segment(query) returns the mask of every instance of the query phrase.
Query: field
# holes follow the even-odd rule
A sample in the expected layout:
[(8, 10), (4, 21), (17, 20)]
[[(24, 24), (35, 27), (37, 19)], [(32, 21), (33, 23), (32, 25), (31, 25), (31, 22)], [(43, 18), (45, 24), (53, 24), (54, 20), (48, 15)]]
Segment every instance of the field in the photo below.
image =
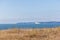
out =
[(0, 40), (60, 40), (60, 27), (56, 28), (48, 28), (36, 29), (16, 29), (18, 28), (4, 30), (0, 30)]

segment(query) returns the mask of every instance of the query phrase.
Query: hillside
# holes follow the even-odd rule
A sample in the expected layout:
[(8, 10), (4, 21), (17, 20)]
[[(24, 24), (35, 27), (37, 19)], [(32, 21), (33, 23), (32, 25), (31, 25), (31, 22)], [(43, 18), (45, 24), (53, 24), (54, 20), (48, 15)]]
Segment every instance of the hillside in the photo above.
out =
[(0, 30), (0, 40), (60, 40), (60, 28), (44, 28), (42, 29), (10, 29), (4, 30)]

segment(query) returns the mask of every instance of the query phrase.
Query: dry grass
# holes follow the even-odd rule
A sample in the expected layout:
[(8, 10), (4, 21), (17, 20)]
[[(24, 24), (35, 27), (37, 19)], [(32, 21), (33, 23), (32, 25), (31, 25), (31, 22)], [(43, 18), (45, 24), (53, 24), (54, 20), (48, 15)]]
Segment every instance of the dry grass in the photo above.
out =
[(60, 40), (60, 28), (44, 28), (42, 29), (12, 29), (4, 30), (0, 30), (0, 40)]

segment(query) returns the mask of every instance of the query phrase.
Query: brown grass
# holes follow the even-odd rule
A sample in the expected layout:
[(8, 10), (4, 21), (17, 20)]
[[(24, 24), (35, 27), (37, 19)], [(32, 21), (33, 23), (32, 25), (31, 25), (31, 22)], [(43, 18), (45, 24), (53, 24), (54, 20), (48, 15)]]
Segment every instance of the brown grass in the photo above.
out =
[(10, 29), (4, 30), (0, 30), (0, 40), (60, 40), (60, 28), (44, 28), (42, 29)]

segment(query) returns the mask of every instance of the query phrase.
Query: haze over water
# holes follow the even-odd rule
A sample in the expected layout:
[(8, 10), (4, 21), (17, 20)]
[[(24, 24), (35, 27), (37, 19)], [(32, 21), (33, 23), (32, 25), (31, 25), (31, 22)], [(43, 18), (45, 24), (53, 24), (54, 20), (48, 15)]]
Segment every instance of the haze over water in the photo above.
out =
[(11, 23), (9, 24), (13, 23), (24, 22), (29, 22), (34, 21), (32, 22), (41, 21), (60, 21), (60, 0), (0, 0), (0, 24), (6, 24)]

